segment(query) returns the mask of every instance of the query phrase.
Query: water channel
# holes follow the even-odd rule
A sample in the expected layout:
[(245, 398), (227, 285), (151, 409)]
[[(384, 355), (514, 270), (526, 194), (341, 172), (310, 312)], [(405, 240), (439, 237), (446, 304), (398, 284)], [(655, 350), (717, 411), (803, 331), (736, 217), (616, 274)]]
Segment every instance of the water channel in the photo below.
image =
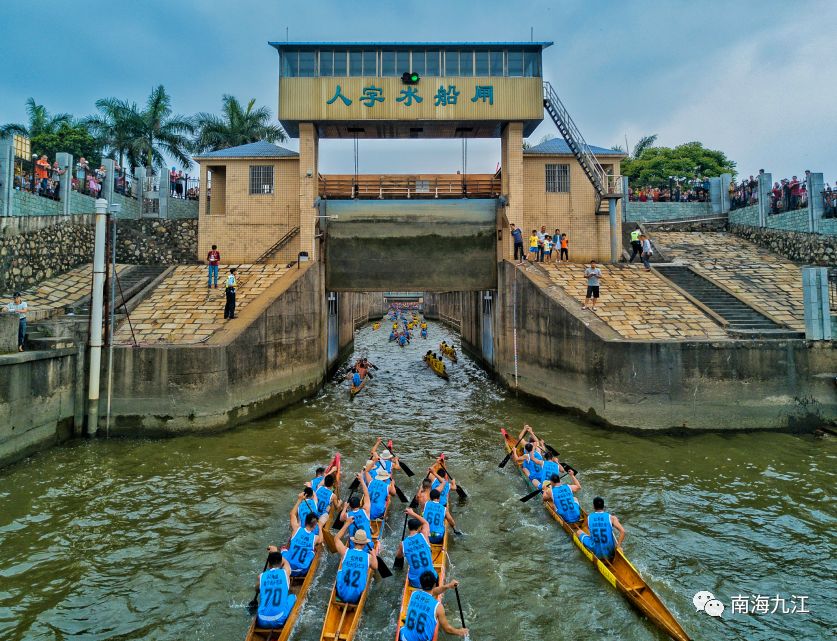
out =
[[(450, 576), (460, 579), (467, 623), (473, 640), (660, 640), (665, 637), (645, 621), (587, 564), (537, 501), (518, 502), (527, 489), (513, 465), (497, 469), (503, 454), (498, 429), (530, 423), (581, 472), (583, 507), (600, 493), (628, 531), (624, 551), (694, 639), (829, 639), (835, 619), (835, 513), (832, 492), (837, 475), (834, 441), (771, 433), (638, 436), (595, 428), (580, 420), (515, 398), (466, 356), (450, 367), (450, 383), (435, 376), (421, 363), (421, 354), (442, 339), (459, 344), (458, 336), (439, 324), (430, 324), (430, 337), (402, 349), (387, 343), (387, 331), (365, 326), (357, 332), (355, 350), (380, 366), (368, 388), (350, 402), (345, 384), (328, 383), (318, 396), (277, 415), (219, 435), (153, 440), (81, 440), (55, 448), (0, 473), (0, 640), (242, 640), (249, 621), (246, 609), (268, 542), (281, 542), (288, 537), (288, 513), (298, 490), (316, 466), (341, 451), (347, 473), (362, 465), (376, 436), (392, 437), (404, 460), (417, 472), (442, 450), (449, 458), (449, 468), (471, 496), (453, 509), (465, 537), (453, 541)], [(392, 639), (403, 577), (398, 574), (373, 586), (357, 639), (364, 641)], [(336, 568), (336, 558), (325, 560), (292, 638), (317, 640)], [(731, 614), (731, 599), (737, 595), (779, 597), (807, 596), (804, 613)], [(721, 620), (696, 611), (691, 599), (698, 590), (712, 591), (728, 607)], [(384, 557), (390, 562), (403, 524), (400, 510), (392, 510), (384, 540)], [(399, 477), (398, 484), (411, 497), (419, 480)], [(454, 598), (446, 600), (450, 620), (459, 624)]]

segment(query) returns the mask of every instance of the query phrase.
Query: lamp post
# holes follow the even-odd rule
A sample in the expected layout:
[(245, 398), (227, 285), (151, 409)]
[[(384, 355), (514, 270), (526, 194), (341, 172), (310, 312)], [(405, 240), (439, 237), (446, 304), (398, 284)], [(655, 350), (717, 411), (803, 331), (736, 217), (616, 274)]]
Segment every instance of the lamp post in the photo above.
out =
[(35, 180), (35, 172), (38, 155), (36, 154), (32, 154), (32, 167), (30, 187), (33, 194), (36, 193)]

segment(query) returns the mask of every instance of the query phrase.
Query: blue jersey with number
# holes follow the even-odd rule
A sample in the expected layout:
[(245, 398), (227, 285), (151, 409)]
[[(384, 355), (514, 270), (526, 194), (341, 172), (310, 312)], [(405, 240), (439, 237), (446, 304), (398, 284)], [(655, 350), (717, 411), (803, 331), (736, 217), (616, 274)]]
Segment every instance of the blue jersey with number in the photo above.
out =
[(336, 593), (341, 600), (347, 603), (357, 604), (367, 584), (369, 565), (369, 555), (365, 550), (348, 549), (344, 557), (336, 579)]
[(389, 481), (379, 480), (375, 479), (370, 484), (368, 489), (370, 498), (370, 515), (371, 519), (379, 519), (383, 517), (386, 507), (389, 489)]
[(537, 462), (533, 455), (528, 455), (527, 453), (521, 466), (528, 472), (530, 480), (541, 480), (541, 474), (542, 468)]
[(409, 583), (414, 587), (420, 587), (420, 578), (423, 573), (430, 570), (434, 575), (438, 577), (437, 573), (433, 567), (431, 549), (429, 544), (421, 532), (413, 535), (406, 537), (402, 542), (404, 557), (409, 565), (408, 574)]
[(315, 492), (315, 496), (317, 500), (317, 513), (319, 517), (327, 513), (330, 506), (333, 493), (331, 489), (321, 485)]
[(560, 476), (560, 470), (559, 465), (556, 461), (552, 460), (548, 460), (543, 463), (541, 474), (541, 481), (550, 481), (553, 475)]
[(411, 595), (401, 633), (401, 641), (431, 641), (436, 633), (437, 624), (436, 611), (439, 601), (430, 594), (421, 590), (417, 590)]
[(564, 484), (560, 484), (552, 487), (552, 497), (555, 508), (559, 515), (568, 523), (576, 523), (580, 518), (580, 508), (573, 495), (573, 492), (569, 485)]
[(262, 573), (260, 580), (260, 585), (258, 611), (258, 618), (265, 624), (279, 624), (284, 623), (288, 616), (293, 603), (289, 598), (289, 586), (286, 571), (281, 568), (272, 568)]
[(425, 505), (423, 513), (423, 518), (428, 521), (430, 533), (430, 539), (431, 543), (441, 543), (445, 532), (445, 523), (446, 507), (439, 502), (432, 501), (428, 501)]
[(363, 509), (357, 508), (359, 509), (347, 511), (347, 516), (351, 516), (354, 520), (349, 527), (348, 533), (351, 538), (360, 529), (364, 530), (369, 540), (367, 547), (370, 551), (373, 547), (371, 525), (368, 517), (366, 513)]
[(449, 482), (445, 484), (444, 490), (440, 490), (442, 483), (438, 479), (434, 479), (431, 486), (431, 489), (436, 489), (440, 491), (440, 504), (446, 507), (448, 500), (449, 494), (451, 487)]
[(606, 512), (595, 512), (588, 515), (588, 527), (592, 541), (592, 551), (597, 557), (604, 558), (609, 558), (615, 553), (615, 540), (613, 534), (610, 514)]
[(308, 499), (303, 499), (298, 508), (298, 515), (300, 524), (304, 525), (307, 514), (312, 513), (318, 515), (316, 498), (312, 498)]
[(317, 534), (313, 531), (309, 532), (304, 527), (300, 527), (296, 532), (291, 539), (287, 554), (287, 559), (292, 569), (292, 573), (298, 575), (306, 573), (312, 563), (314, 555), (314, 541)]
[(322, 476), (317, 476), (311, 479), (310, 483), (313, 491), (316, 491), (322, 483), (324, 478), (324, 476), (320, 475)]

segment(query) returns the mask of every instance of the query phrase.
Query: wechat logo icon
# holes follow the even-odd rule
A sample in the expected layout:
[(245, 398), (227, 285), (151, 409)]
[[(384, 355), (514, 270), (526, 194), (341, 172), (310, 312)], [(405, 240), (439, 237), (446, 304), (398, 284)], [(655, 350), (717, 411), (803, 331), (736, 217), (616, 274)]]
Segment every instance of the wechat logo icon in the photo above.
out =
[(725, 607), (723, 603), (719, 600), (709, 591), (698, 591), (693, 598), (693, 603), (697, 611), (703, 611), (708, 615), (714, 617), (720, 617), (724, 611)]

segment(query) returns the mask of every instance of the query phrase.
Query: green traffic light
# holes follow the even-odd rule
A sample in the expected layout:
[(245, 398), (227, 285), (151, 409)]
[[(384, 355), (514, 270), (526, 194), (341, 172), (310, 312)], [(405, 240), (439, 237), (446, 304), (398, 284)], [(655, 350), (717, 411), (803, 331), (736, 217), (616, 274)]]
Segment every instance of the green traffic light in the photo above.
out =
[(412, 75), (411, 73), (411, 81), (414, 82), (418, 82), (419, 80), (419, 76), (417, 73), (413, 73)]

